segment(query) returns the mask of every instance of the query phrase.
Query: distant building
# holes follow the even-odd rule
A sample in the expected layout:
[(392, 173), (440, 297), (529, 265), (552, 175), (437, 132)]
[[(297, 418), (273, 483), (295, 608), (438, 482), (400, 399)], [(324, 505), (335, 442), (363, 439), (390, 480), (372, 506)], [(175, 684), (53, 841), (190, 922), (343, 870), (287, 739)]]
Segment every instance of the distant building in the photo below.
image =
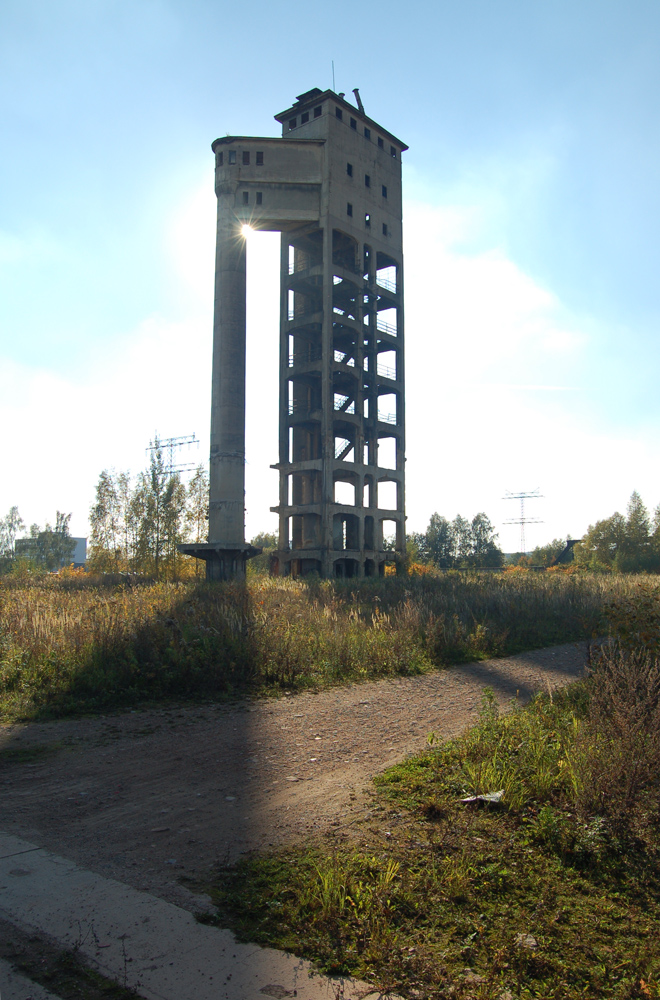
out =
[[(38, 563), (42, 561), (43, 546), (42, 542), (43, 532), (39, 536), (16, 539), (15, 544), (15, 558), (20, 559), (32, 560)], [(84, 568), (86, 564), (86, 558), (87, 538), (71, 536), (70, 541), (76, 544), (70, 559), (61, 560), (59, 568), (73, 564), (74, 568)]]
[(73, 554), (72, 563), (73, 561), (74, 568), (85, 568), (87, 557), (87, 537), (72, 537), (72, 539), (76, 544)]

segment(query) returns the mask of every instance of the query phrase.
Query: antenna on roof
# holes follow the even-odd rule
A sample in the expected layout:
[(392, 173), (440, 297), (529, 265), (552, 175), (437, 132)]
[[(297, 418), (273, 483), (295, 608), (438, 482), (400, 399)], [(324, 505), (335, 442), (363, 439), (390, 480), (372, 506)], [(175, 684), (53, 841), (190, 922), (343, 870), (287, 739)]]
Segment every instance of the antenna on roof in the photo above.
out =
[(365, 113), (363, 103), (360, 96), (358, 87), (353, 89), (359, 111), (363, 114)]
[(335, 82), (335, 75), (334, 60), (332, 60), (332, 71), (333, 91), (337, 92), (336, 91)]

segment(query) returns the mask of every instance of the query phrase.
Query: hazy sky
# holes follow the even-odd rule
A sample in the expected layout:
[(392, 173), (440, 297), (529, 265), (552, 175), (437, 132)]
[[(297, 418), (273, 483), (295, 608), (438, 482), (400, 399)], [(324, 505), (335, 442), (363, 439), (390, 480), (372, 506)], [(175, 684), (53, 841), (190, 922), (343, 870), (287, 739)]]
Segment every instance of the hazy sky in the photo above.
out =
[[(207, 461), (210, 396), (214, 212), (212, 139), (227, 134), (277, 135), (273, 116), (310, 87), (331, 88), (333, 59), (338, 92), (360, 87), (367, 114), (411, 146), (404, 156), (404, 233), (406, 293), (409, 530), (422, 530), (434, 510), (450, 517), (486, 511), (497, 524), (504, 549), (517, 549), (518, 529), (501, 525), (517, 511), (504, 492), (539, 488), (544, 497), (528, 507), (544, 523), (527, 529), (528, 543), (583, 533), (589, 523), (624, 507), (633, 488), (653, 507), (660, 501), (660, 411), (658, 375), (660, 196), (659, 174), (660, 6), (656, 0), (540, 0), (448, 0), (295, 6), (198, 0), (5, 0), (0, 7), (0, 419), (2, 430), (0, 517), (15, 503), (27, 522), (53, 520), (56, 509), (72, 513), (72, 533), (84, 535), (98, 473), (106, 467), (141, 469), (150, 437), (196, 433), (203, 443), (185, 459)], [(277, 236), (258, 234), (249, 244), (247, 535), (275, 527), (277, 436)]]

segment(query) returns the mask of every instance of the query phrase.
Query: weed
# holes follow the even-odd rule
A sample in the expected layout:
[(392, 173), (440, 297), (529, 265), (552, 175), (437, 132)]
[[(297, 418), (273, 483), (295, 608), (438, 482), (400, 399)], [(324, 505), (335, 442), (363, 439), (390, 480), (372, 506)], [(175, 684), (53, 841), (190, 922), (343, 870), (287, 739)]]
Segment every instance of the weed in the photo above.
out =
[[(603, 607), (608, 600), (628, 601), (635, 589), (626, 577), (546, 574), (448, 574), (378, 580), (334, 581), (256, 578), (246, 585), (143, 584), (103, 578), (1, 578), (0, 583), (0, 716), (5, 720), (108, 710), (153, 700), (220, 699), (247, 693), (291, 691), (401, 674), (417, 674), (450, 664), (596, 635), (603, 627)], [(658, 584), (645, 583), (650, 595)]]
[[(500, 714), (491, 691), (485, 690), (479, 723), (459, 738), (441, 744), (431, 736), (427, 752), (388, 770), (375, 781), (382, 809), (354, 830), (353, 843), (335, 847), (326, 839), (265, 857), (255, 856), (216, 874), (211, 891), (218, 906), (218, 922), (238, 930), (244, 938), (290, 949), (316, 961), (327, 971), (348, 972), (409, 997), (493, 998), (508, 995), (525, 1000), (630, 1000), (660, 996), (660, 941), (656, 931), (660, 915), (660, 738), (658, 660), (636, 640), (607, 642), (593, 658), (589, 676), (566, 689), (537, 697), (527, 708)], [(504, 789), (501, 807), (463, 805), (466, 792), (476, 794)]]

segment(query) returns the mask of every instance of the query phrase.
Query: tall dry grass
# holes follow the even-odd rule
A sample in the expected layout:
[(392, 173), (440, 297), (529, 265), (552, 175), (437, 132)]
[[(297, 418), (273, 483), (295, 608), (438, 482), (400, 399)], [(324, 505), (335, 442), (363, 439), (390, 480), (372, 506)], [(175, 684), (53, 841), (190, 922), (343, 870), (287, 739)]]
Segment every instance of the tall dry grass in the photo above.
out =
[[(0, 707), (5, 719), (129, 706), (141, 700), (227, 697), (239, 692), (296, 689), (399, 674), (417, 673), (453, 663), (514, 652), (590, 636), (602, 628), (604, 603), (614, 596), (624, 601), (634, 585), (632, 578), (573, 574), (452, 574), (343, 582), (257, 578), (246, 584), (205, 585), (156, 583), (128, 586), (122, 581), (74, 576), (0, 580)], [(655, 577), (647, 585), (658, 588)]]

